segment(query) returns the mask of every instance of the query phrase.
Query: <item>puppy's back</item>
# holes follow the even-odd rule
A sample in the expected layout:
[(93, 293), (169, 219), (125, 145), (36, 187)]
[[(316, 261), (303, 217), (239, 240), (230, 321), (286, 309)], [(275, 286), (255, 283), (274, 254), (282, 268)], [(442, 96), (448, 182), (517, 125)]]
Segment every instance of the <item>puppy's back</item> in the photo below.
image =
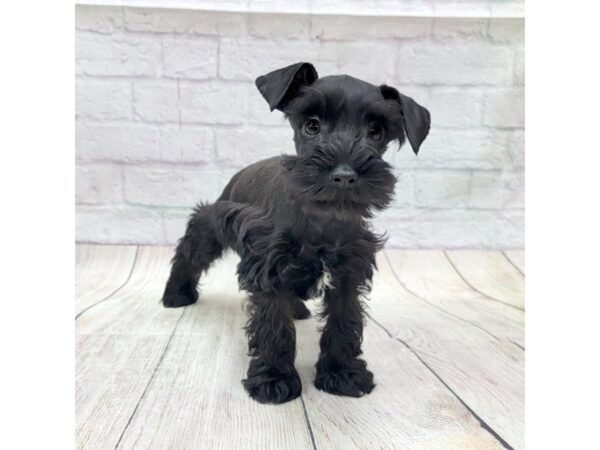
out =
[(228, 183), (218, 200), (227, 200), (242, 203), (246, 203), (267, 208), (271, 202), (280, 185), (282, 172), (284, 169), (281, 163), (281, 155), (256, 162), (237, 172)]

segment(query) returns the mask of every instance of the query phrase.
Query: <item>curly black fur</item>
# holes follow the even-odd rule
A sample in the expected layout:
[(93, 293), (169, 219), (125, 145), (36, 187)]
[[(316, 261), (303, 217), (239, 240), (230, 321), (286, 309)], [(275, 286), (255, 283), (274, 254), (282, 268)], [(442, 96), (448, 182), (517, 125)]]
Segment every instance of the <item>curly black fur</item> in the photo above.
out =
[[(178, 243), (163, 300), (164, 307), (177, 307), (196, 303), (198, 278), (228, 247), (240, 254), (237, 273), (240, 286), (249, 293), (247, 331), (251, 360), (244, 386), (251, 397), (262, 403), (281, 403), (300, 396), (302, 387), (294, 365), (296, 336), (293, 319), (305, 319), (311, 314), (302, 301), (323, 294), (323, 308), (320, 315), (325, 322), (322, 331), (315, 386), (329, 393), (357, 397), (369, 393), (374, 388), (373, 375), (360, 357), (364, 319), (363, 301), (370, 288), (375, 264), (375, 253), (383, 247), (383, 237), (372, 233), (366, 220), (389, 205), (394, 192), (395, 179), (391, 166), (381, 158), (392, 139), (402, 144), (407, 136), (415, 153), (429, 130), (429, 113), (411, 99), (384, 85), (378, 87), (347, 76), (336, 76), (319, 79), (311, 64), (299, 63), (257, 78), (257, 86), (271, 107), (283, 111), (293, 127), (296, 153), (257, 162), (236, 174), (215, 203), (198, 205), (191, 216), (185, 234)], [(341, 185), (332, 176), (341, 165), (349, 170), (352, 184)], [(310, 120), (319, 124), (316, 134), (306, 128)], [(319, 281), (328, 276), (331, 282), (323, 287)]]

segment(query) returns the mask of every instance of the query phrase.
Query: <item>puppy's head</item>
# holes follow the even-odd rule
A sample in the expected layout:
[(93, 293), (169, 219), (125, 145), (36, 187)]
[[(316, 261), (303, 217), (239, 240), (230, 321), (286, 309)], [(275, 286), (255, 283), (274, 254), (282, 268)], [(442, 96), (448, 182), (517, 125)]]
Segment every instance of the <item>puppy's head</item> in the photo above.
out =
[(317, 207), (354, 212), (368, 218), (374, 210), (384, 209), (392, 199), (395, 180), (391, 166), (381, 158), (392, 140), (402, 145), (407, 138), (416, 155), (430, 128), (430, 113), (410, 98), (385, 85), (377, 86), (346, 75), (319, 78), (315, 69), (310, 63), (298, 63), (260, 76), (256, 81), (256, 85), (272, 110), (277, 109), (283, 112), (294, 130), (296, 156), (284, 156), (283, 163), (288, 170), (296, 192)]

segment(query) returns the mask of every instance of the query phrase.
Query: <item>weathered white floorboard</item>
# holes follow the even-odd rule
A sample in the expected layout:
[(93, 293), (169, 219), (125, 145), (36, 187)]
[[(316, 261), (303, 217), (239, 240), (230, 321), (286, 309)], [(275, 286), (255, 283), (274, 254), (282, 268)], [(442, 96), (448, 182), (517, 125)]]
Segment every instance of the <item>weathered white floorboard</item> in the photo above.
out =
[(466, 284), (456, 272), (442, 251), (424, 251), (384, 250), (393, 270), (393, 274), (401, 285), (426, 302), (449, 315), (452, 322), (458, 320), (485, 331), (498, 339), (504, 339), (514, 342), (520, 346), (524, 347), (524, 312), (497, 302), (492, 302)]
[[(261, 405), (249, 399), (241, 386), (249, 360), (244, 332), (243, 294), (238, 291), (235, 273), (236, 256), (230, 255), (216, 265), (202, 281), (200, 302), (187, 308), (165, 309), (158, 303), (169, 271), (173, 247), (140, 247), (134, 268), (126, 284), (108, 298), (90, 308), (76, 320), (77, 342), (76, 366), (77, 448), (194, 448), (241, 449), (278, 448), (305, 449), (317, 448), (348, 449), (483, 449), (502, 448), (500, 441), (481, 425), (474, 412), (514, 448), (523, 448), (523, 351), (507, 341), (499, 341), (467, 323), (461, 322), (409, 294), (395, 278), (383, 255), (377, 259), (382, 271), (376, 276), (369, 311), (375, 321), (368, 319), (363, 348), (378, 385), (371, 395), (358, 399), (332, 396), (317, 390), (312, 384), (318, 351), (318, 323), (313, 319), (297, 322), (298, 357), (296, 365), (303, 383), (303, 398), (278, 406)], [(439, 283), (421, 280), (416, 288), (436, 286), (438, 295), (447, 284), (453, 295), (429, 300), (437, 306), (451, 304), (455, 313), (464, 314), (481, 297), (456, 286), (450, 278)], [(78, 260), (86, 267), (79, 269), (78, 280), (87, 277), (88, 265), (96, 259), (94, 248), (78, 249)], [(473, 314), (468, 320), (478, 321), (488, 316)], [(460, 293), (471, 296), (461, 301)]]
[(515, 267), (510, 264), (500, 252), (477, 250), (459, 250), (455, 251), (447, 251), (446, 254), (449, 260), (463, 279), (475, 289), (485, 295), (491, 300), (505, 303), (523, 309), (524, 305), (524, 277)]
[[(317, 448), (322, 449), (434, 449), (444, 450), (465, 449), (491, 449), (502, 448), (499, 442), (481, 426), (473, 416), (412, 352), (369, 320), (364, 331), (363, 351), (370, 370), (374, 372), (376, 385), (372, 393), (359, 399), (333, 396), (316, 389), (312, 383), (315, 375), (314, 365), (318, 354), (318, 335), (314, 320), (297, 322), (298, 352), (296, 364), (302, 379), (304, 390), (303, 396), (312, 427)], [(379, 295), (376, 289), (374, 295)]]
[(502, 252), (507, 258), (515, 267), (518, 270), (525, 276), (525, 255), (523, 250), (507, 250)]
[(94, 335), (85, 335), (77, 334), (76, 339), (76, 365), (75, 388), (76, 422), (76, 445), (78, 449), (101, 449), (114, 448), (148, 382), (164, 350), (166, 343), (166, 336), (133, 336), (102, 334)]
[(172, 247), (147, 247), (139, 247), (135, 266), (127, 284), (108, 299), (91, 308), (78, 318), (76, 324), (76, 332), (81, 333), (106, 334), (128, 334), (147, 335), (158, 334), (169, 335), (182, 311), (175, 309), (163, 309), (159, 302), (169, 273), (169, 261), (173, 253)]
[(391, 268), (383, 254), (378, 254), (379, 271), (373, 281), (376, 287), (369, 303), (370, 315), (394, 336), (409, 345), (455, 393), (510, 445), (517, 449), (523, 448), (524, 392), (524, 351), (507, 341), (498, 341), (474, 327), (449, 319), (447, 315), (426, 304), (407, 291), (393, 279)]
[[(230, 257), (215, 266), (205, 282), (201, 301), (196, 305), (188, 307), (157, 373), (122, 440), (123, 448), (311, 448), (310, 436), (300, 400), (275, 407), (259, 405), (248, 398), (240, 383), (247, 369), (246, 343), (242, 329), (244, 318), (241, 308), (242, 294), (237, 291), (235, 280), (235, 258)], [(298, 323), (298, 352), (297, 367), (303, 381), (305, 402), (317, 448), (363, 449), (378, 441), (388, 448), (419, 447), (446, 449), (457, 448), (497, 448), (497, 441), (483, 429), (458, 400), (408, 350), (399, 350), (397, 342), (373, 325), (367, 328), (365, 350), (376, 352), (372, 357), (375, 371), (381, 371), (379, 389), (371, 396), (359, 400), (336, 397), (317, 391), (312, 384), (318, 351), (316, 323), (312, 320)], [(234, 425), (235, 433), (227, 432)]]
[[(153, 373), (164, 353), (175, 325), (183, 310), (164, 310), (158, 303), (168, 269), (168, 261), (173, 249), (165, 247), (139, 247), (136, 263), (126, 285), (107, 298), (92, 305), (76, 320), (77, 345), (76, 354), (76, 435), (78, 448), (114, 448), (134, 411), (139, 400), (152, 378)], [(104, 256), (110, 252), (102, 246), (98, 246), (91, 252), (98, 251), (107, 265), (119, 266), (115, 260)], [(104, 275), (112, 270), (105, 267)]]
[(168, 350), (122, 440), (122, 448), (183, 449), (203, 448), (220, 449), (311, 449), (312, 445), (301, 401), (296, 401), (276, 406), (262, 405), (248, 398), (240, 381), (245, 377), (248, 361), (246, 340), (242, 328), (245, 318), (242, 308), (242, 294), (238, 292), (235, 275), (236, 258), (229, 254), (225, 259), (216, 264), (205, 281), (199, 303), (185, 308), (184, 314), (176, 329)]
[(75, 283), (76, 296), (75, 309), (76, 316), (95, 303), (104, 299), (120, 287), (124, 285), (131, 272), (135, 259), (137, 246), (82, 245), (76, 246)]

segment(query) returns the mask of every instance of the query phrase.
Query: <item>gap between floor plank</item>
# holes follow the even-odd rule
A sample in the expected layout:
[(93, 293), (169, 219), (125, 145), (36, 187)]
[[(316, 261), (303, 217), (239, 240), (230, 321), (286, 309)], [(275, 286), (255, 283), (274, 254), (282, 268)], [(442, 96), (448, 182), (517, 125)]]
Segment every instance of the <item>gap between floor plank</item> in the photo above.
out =
[(521, 270), (508, 256), (503, 249), (501, 252), (507, 261), (523, 276), (524, 279), (525, 277), (525, 275)]
[(118, 287), (105, 297), (98, 301), (86, 307), (79, 312), (75, 316), (75, 321), (82, 315), (99, 304), (109, 299), (127, 285), (133, 273), (138, 257), (140, 247), (136, 245), (136, 250), (130, 271), (125, 281)]
[(118, 448), (124, 436), (126, 431), (131, 423), (139, 407), (155, 377), (162, 362), (168, 350), (177, 328), (187, 309), (186, 305), (175, 324), (163, 351), (152, 373), (148, 382), (145, 387), (132, 412), (115, 446), (115, 450)]
[(413, 291), (404, 284), (400, 279), (396, 273), (393, 265), (385, 250), (383, 252), (384, 256), (387, 261), (394, 278), (400, 285), (404, 289), (415, 297), (445, 314), (456, 319), (469, 324), (479, 330), (487, 334), (498, 341), (502, 340), (491, 332), (477, 324), (469, 320), (456, 315), (433, 303)]
[(465, 283), (469, 287), (474, 291), (480, 294), (486, 298), (495, 302), (497, 302), (509, 307), (522, 311), (526, 310), (521, 307), (511, 304), (499, 299), (493, 297), (478, 289), (469, 282), (462, 274), (458, 269), (449, 256), (446, 251), (447, 250), (442, 250), (442, 252), (457, 274)]
[(468, 411), (479, 423), (481, 427), (489, 433), (507, 450), (514, 450), (514, 448), (505, 440), (488, 424), (450, 387), (432, 367), (427, 364), (413, 348), (401, 339), (395, 336), (390, 332), (380, 323), (367, 313), (367, 317), (378, 326), (391, 338), (398, 341), (408, 349), (442, 384)]
[(306, 407), (304, 400), (304, 399), (301, 394), (300, 398), (302, 405), (304, 413), (304, 416), (307, 424), (310, 437), (313, 448), (313, 450), (318, 450), (315, 439), (310, 421)]

